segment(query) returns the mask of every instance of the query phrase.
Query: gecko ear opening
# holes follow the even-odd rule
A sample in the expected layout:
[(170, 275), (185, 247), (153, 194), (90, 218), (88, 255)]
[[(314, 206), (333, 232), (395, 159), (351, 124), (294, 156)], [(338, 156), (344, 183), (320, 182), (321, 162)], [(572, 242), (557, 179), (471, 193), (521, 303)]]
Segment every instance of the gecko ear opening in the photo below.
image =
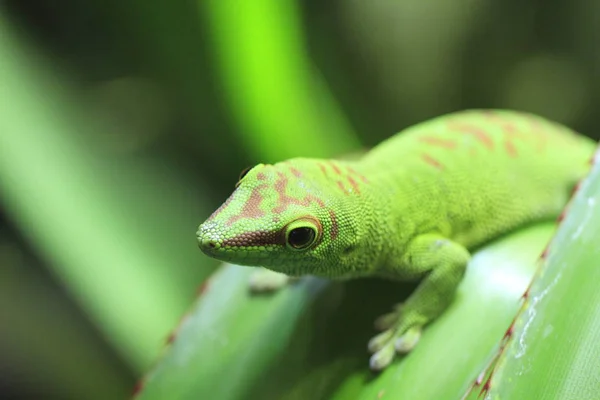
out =
[(286, 226), (285, 230), (286, 246), (292, 250), (299, 251), (306, 250), (312, 248), (320, 240), (322, 233), (322, 228), (320, 223), (315, 219), (311, 217), (305, 217), (292, 222)]

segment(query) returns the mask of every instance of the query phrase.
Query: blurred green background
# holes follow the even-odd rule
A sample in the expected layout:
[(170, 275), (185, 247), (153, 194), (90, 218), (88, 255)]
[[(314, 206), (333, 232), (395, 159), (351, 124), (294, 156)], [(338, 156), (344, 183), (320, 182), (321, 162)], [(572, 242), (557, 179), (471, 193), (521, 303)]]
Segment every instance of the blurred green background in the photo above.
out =
[(333, 156), (369, 147), (407, 126), (441, 114), (466, 108), (498, 107), (532, 111), (566, 124), (598, 140), (600, 123), (596, 117), (600, 102), (599, 3), (587, 0), (563, 1), (384, 0), (360, 1), (221, 0), (152, 2), (144, 1), (11, 0), (0, 3), (0, 398), (115, 399), (128, 397), (138, 377), (156, 361), (170, 332), (196, 296), (196, 289), (217, 265), (197, 251), (194, 230), (230, 193), (240, 170), (259, 161), (271, 162), (293, 156)]

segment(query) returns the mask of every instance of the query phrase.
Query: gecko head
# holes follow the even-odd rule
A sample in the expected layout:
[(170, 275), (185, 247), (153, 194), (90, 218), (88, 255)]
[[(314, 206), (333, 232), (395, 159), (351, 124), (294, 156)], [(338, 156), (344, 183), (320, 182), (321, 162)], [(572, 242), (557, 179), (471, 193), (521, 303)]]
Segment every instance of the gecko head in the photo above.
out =
[(273, 165), (260, 164), (242, 173), (235, 190), (222, 206), (218, 209), (198, 228), (197, 238), (200, 249), (206, 254), (216, 259), (241, 265), (261, 266), (290, 275), (333, 275), (336, 268), (331, 266), (331, 261), (336, 259), (336, 255), (353, 246), (356, 239), (354, 222), (348, 218), (342, 218), (339, 211), (339, 195), (332, 191), (331, 185), (326, 180), (318, 179), (319, 167), (310, 159), (295, 159)]

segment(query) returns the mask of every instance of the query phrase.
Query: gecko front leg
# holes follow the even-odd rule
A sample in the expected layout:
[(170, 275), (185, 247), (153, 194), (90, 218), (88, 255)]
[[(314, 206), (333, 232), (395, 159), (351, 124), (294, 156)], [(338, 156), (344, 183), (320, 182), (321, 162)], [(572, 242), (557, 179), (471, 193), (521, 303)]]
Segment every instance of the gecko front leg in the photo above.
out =
[(432, 321), (442, 313), (452, 301), (457, 287), (464, 275), (470, 256), (469, 251), (461, 245), (439, 235), (433, 234), (423, 234), (412, 240), (397, 266), (399, 274), (406, 275), (407, 270), (411, 275), (421, 275), (425, 277), (417, 288), (400, 307), (396, 307), (393, 313), (380, 317), (377, 323), (384, 331), (370, 340), (368, 347), (373, 354), (370, 360), (370, 365), (373, 370), (382, 370), (391, 363), (396, 352), (405, 353), (410, 351), (417, 344), (424, 326)]

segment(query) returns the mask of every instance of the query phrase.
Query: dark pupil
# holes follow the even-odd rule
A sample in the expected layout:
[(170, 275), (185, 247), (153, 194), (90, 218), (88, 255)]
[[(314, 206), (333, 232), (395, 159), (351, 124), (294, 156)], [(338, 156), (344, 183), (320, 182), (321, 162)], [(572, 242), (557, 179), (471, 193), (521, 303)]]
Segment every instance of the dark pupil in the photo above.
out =
[(307, 246), (312, 243), (315, 236), (314, 230), (306, 227), (299, 227), (301, 228), (296, 228), (292, 230), (289, 234), (288, 239), (290, 245), (295, 248), (302, 248)]

